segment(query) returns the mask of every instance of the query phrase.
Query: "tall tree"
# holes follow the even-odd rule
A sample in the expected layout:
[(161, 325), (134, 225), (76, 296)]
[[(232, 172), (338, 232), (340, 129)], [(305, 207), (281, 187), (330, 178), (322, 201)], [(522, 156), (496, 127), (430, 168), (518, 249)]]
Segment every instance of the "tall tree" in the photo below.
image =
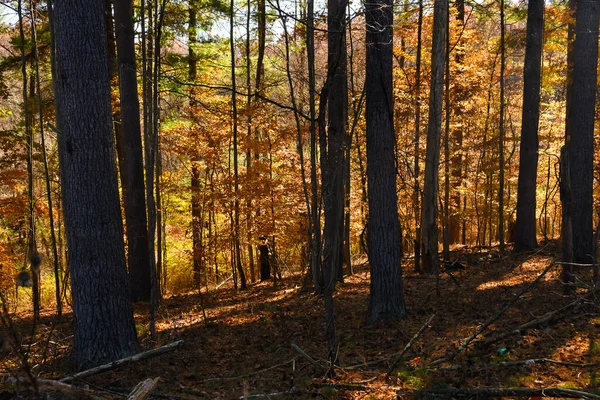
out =
[(578, 0), (576, 11), (575, 40), (573, 47), (573, 59), (572, 82), (570, 104), (566, 111), (566, 144), (569, 152), (571, 190), (573, 203), (572, 215), (573, 262), (588, 263), (593, 262), (593, 238), (592, 215), (593, 199), (592, 195), (593, 181), (594, 127), (596, 96), (596, 88), (598, 57), (598, 32), (600, 4), (597, 0)]
[(434, 25), (433, 30), (431, 86), (429, 100), (429, 112), (425, 168), (425, 177), (423, 199), (422, 224), (421, 223), (423, 255), (423, 270), (428, 273), (434, 272), (439, 274), (438, 235), (437, 219), (438, 215), (439, 169), (441, 129), (444, 76), (445, 52), (447, 14), (448, 0), (435, 0), (434, 7)]
[(393, 120), (393, 98), (392, 94), (393, 4), (392, 0), (378, 0), (365, 3), (366, 25), (366, 76), (365, 81), (366, 105), (367, 166), (369, 210), (368, 235), (368, 247), (371, 277), (370, 290), (370, 300), (368, 309), (367, 320), (371, 322), (381, 319), (399, 318), (405, 315), (406, 311), (404, 302), (401, 264), (400, 233), (397, 204), (395, 154), (395, 138)]
[[(327, 102), (327, 146), (321, 149), (323, 180), (323, 193), (325, 205), (325, 223), (323, 235), (324, 245), (324, 252), (323, 256), (324, 268), (331, 268), (337, 280), (343, 280), (344, 204), (345, 158), (347, 142), (348, 89), (347, 84), (347, 61), (345, 19), (347, 0), (328, 0), (328, 40), (329, 90)], [(323, 161), (324, 149), (326, 157)]]
[[(463, 120), (463, 113), (464, 103), (468, 96), (467, 83), (465, 79), (454, 79), (454, 91), (451, 103), (451, 112), (456, 122), (453, 127), (450, 133), (451, 136), (450, 143), (452, 149), (449, 161), (449, 165), (451, 177), (451, 189), (449, 206), (448, 225), (448, 237), (449, 243), (455, 243), (459, 241), (461, 224), (461, 219), (463, 222), (463, 237), (465, 236), (464, 225), (464, 219), (461, 214), (461, 192), (460, 188), (463, 183), (463, 152), (462, 148), (465, 122)], [(456, 18), (460, 32), (455, 44), (451, 50), (455, 54), (454, 58), (458, 75), (465, 75), (464, 60), (465, 53), (463, 48), (464, 44), (465, 16), (465, 4), (464, 0), (458, 0), (455, 2), (456, 12)], [(465, 202), (463, 201), (462, 205), (464, 209)]]
[(59, 155), (62, 184), (66, 234), (69, 251), (69, 267), (72, 285), (72, 304), (74, 316), (74, 359), (79, 368), (124, 357), (135, 352), (138, 346), (128, 285), (119, 199), (111, 118), (110, 89), (107, 61), (106, 34), (103, 2), (88, 0), (61, 0), (54, 3), (54, 12), (57, 72), (55, 101), (63, 129), (59, 137)]
[(234, 241), (235, 267), (239, 275), (241, 289), (246, 289), (246, 280), (241, 261), (240, 240), (240, 230), (239, 215), (240, 211), (239, 202), (239, 186), (238, 163), (238, 122), (237, 99), (236, 74), (236, 58), (234, 32), (235, 0), (231, 0), (230, 5), (230, 44), (231, 66), (232, 94), (232, 113), (233, 135), (233, 155), (234, 177), (234, 208), (233, 212), (234, 224)]
[(125, 203), (125, 214), (128, 251), (127, 255), (130, 279), (131, 292), (133, 301), (150, 301), (151, 288), (145, 194), (143, 160), (142, 155), (141, 132), (136, 68), (132, 0), (113, 0), (115, 21), (115, 29), (119, 75), (120, 102), (122, 119), (122, 158), (121, 173)]
[(415, 62), (416, 66), (415, 79), (415, 126), (414, 149), (414, 172), (413, 203), (415, 222), (414, 259), (414, 269), (417, 273), (421, 271), (421, 266), (420, 262), (421, 256), (421, 201), (421, 193), (419, 180), (420, 170), (420, 132), (421, 126), (420, 122), (421, 118), (421, 65), (422, 43), (423, 11), (423, 0), (419, 0), (418, 18), (416, 59)]
[[(191, 160), (192, 164), (191, 188), (192, 196), (191, 203), (192, 221), (193, 280), (196, 287), (200, 287), (202, 277), (204, 274), (203, 268), (202, 251), (203, 242), (202, 235), (202, 229), (203, 223), (202, 219), (201, 192), (201, 171), (200, 164), (201, 158), (197, 148), (192, 148)], [(197, 56), (196, 52), (197, 38), (197, 19), (198, 5), (196, 0), (190, 0), (188, 8), (188, 79), (193, 85), (197, 77)], [(189, 90), (190, 106), (196, 94), (196, 86), (190, 85)], [(190, 108), (190, 119), (194, 119), (194, 113)], [(194, 137), (195, 142), (200, 138)]]
[(517, 212), (514, 241), (514, 251), (528, 250), (537, 247), (536, 226), (536, 192), (538, 153), (538, 135), (540, 104), (541, 62), (543, 42), (544, 12), (544, 0), (529, 0), (527, 22), (527, 40), (523, 75), (524, 79), (522, 119), (517, 201)]
[(505, 0), (500, 0), (500, 28), (501, 32), (500, 43), (500, 58), (501, 62), (500, 71), (500, 95), (499, 130), (499, 156), (498, 160), (499, 164), (499, 181), (498, 204), (498, 233), (500, 252), (503, 252), (505, 244), (504, 237), (504, 211), (505, 161), (504, 152), (505, 130), (505, 126), (504, 122), (505, 118), (505, 66), (506, 62), (505, 49)]

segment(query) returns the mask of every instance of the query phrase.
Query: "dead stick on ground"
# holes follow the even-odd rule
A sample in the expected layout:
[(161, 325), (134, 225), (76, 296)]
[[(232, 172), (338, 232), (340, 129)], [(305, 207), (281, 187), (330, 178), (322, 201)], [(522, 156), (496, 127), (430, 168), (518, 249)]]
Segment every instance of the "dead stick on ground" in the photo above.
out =
[(290, 346), (311, 364), (317, 368), (321, 369), (325, 367), (322, 366), (316, 361), (306, 353), (298, 346), (297, 345), (292, 343)]
[[(95, 400), (100, 400), (121, 399), (124, 397), (109, 393), (105, 393), (99, 392), (86, 388), (79, 387), (53, 380), (49, 380), (36, 378), (35, 380), (37, 386), (41, 391), (48, 390), (67, 393), (81, 397), (86, 397)], [(31, 380), (18, 377), (9, 377), (3, 382), (13, 384), (17, 383), (31, 385)]]
[(429, 395), (440, 395), (445, 397), (456, 396), (482, 396), (505, 397), (553, 397), (595, 399), (600, 399), (600, 396), (592, 393), (577, 389), (578, 390), (557, 388), (510, 388), (488, 387), (483, 388), (429, 389), (417, 390), (414, 394), (416, 398), (423, 398)]
[(587, 368), (591, 367), (600, 366), (600, 363), (579, 363), (563, 361), (544, 358), (537, 358), (539, 359), (520, 360), (505, 362), (498, 364), (491, 365), (500, 367), (507, 366), (505, 367), (514, 366), (526, 365), (545, 364), (553, 364), (571, 367), (583, 368)]
[(160, 377), (154, 378), (149, 378), (139, 383), (128, 396), (126, 400), (143, 400), (147, 398), (156, 386)]
[(474, 334), (473, 334), (456, 349), (447, 356), (434, 361), (431, 365), (434, 366), (446, 361), (454, 359), (457, 355), (469, 346), (472, 341), (476, 338), (492, 324), (495, 322), (523, 296), (527, 292), (534, 286), (549, 272), (551, 268), (555, 266), (556, 262), (553, 260), (536, 279), (524, 288), (507, 304), (490, 319), (479, 327)]
[(80, 379), (115, 369), (121, 366), (151, 358), (174, 350), (183, 345), (183, 339), (164, 346), (146, 351), (129, 357), (114, 361), (110, 363), (95, 367), (61, 379), (58, 381), (65, 384), (74, 381), (72, 380)]
[(400, 361), (405, 354), (411, 347), (414, 341), (420, 337), (423, 332), (429, 325), (436, 315), (437, 314), (433, 314), (417, 332), (410, 340), (403, 349), (398, 355), (390, 367), (387, 372), (386, 377), (387, 378), (389, 377), (393, 370)]
[(561, 314), (579, 305), (588, 298), (593, 296), (595, 293), (600, 291), (599, 287), (588, 292), (574, 301), (557, 310), (548, 313), (543, 316), (530, 321), (511, 330), (489, 339), (482, 343), (483, 346), (488, 346), (491, 344), (495, 343), (513, 335), (520, 333), (522, 330), (536, 328), (548, 322), (558, 319)]

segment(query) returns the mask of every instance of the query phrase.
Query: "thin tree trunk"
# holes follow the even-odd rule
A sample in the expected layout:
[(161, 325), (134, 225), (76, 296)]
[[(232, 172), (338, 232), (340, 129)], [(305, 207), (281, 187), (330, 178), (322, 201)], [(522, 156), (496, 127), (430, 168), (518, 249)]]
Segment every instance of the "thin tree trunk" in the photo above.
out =
[(523, 75), (524, 79), (521, 140), (520, 145), (520, 157), (518, 185), (514, 247), (515, 251), (529, 250), (537, 247), (536, 208), (538, 153), (538, 136), (540, 101), (541, 69), (541, 62), (543, 42), (544, 12), (544, 0), (529, 0), (528, 7), (527, 30), (527, 40)]
[(434, 4), (434, 25), (432, 55), (432, 63), (431, 88), (429, 102), (429, 117), (425, 166), (425, 175), (422, 222), (423, 268), (425, 272), (439, 274), (438, 235), (438, 228), (437, 224), (439, 183), (438, 184), (442, 109), (444, 77), (444, 69), (445, 53), (444, 53), (447, 17), (447, 0), (436, 0)]
[[(251, 71), (250, 46), (250, 38), (251, 32), (250, 28), (251, 4), (249, 0), (247, 4), (246, 27), (246, 73), (247, 95), (246, 111), (247, 117), (247, 136), (248, 146), (246, 152), (246, 168), (247, 166), (246, 179), (249, 185), (253, 182), (251, 145), (252, 141), (252, 98)], [(255, 273), (254, 255), (252, 235), (252, 200), (249, 195), (246, 202), (246, 218), (247, 240), (247, 247), (251, 282), (255, 282), (256, 278)]]
[(137, 85), (137, 72), (134, 47), (135, 35), (133, 23), (133, 9), (131, 0), (114, 0), (115, 28), (119, 66), (120, 105), (122, 116), (122, 123), (121, 127), (123, 144), (121, 149), (123, 162), (121, 166), (121, 178), (124, 185), (125, 201), (126, 230), (128, 242), (128, 259), (132, 296), (133, 301), (149, 301), (151, 294), (151, 286), (148, 241), (148, 234), (144, 180), (139, 104)]
[(307, 0), (307, 29), (306, 42), (308, 65), (309, 89), (310, 142), (311, 152), (311, 223), (309, 226), (309, 231), (311, 242), (311, 270), (315, 288), (318, 293), (324, 284), (322, 274), (321, 255), (321, 225), (320, 221), (318, 185), (317, 178), (317, 147), (316, 118), (315, 97), (316, 93), (315, 76), (314, 14), (314, 0)]
[(423, 12), (423, 0), (419, 0), (418, 21), (418, 36), (415, 65), (416, 63), (415, 93), (415, 127), (414, 150), (414, 177), (413, 200), (415, 223), (414, 260), (414, 272), (421, 272), (420, 258), (421, 260), (421, 194), (419, 178), (420, 172), (420, 133), (421, 103), (421, 64), (422, 42)]
[(239, 204), (239, 186), (238, 163), (238, 123), (237, 100), (236, 73), (235, 40), (234, 42), (234, 22), (235, 0), (231, 0), (230, 5), (230, 43), (231, 65), (232, 93), (232, 112), (233, 134), (233, 154), (234, 176), (234, 235), (235, 259), (235, 264), (239, 274), (241, 290), (246, 289), (246, 280), (241, 261), (240, 243)]
[[(57, 309), (57, 315), (59, 319), (62, 317), (62, 302), (60, 284), (60, 263), (55, 229), (54, 214), (51, 185), (50, 178), (45, 141), (45, 137), (43, 129), (43, 119), (40, 111), (41, 141), (45, 177), (47, 197), (49, 213), (49, 217), (51, 236), (51, 241), (53, 257), (53, 262), (55, 278), (55, 286)], [(52, 5), (52, 1), (48, 1), (47, 4), (48, 9), (49, 27), (51, 43), (51, 48), (50, 52), (52, 76), (54, 76), (55, 70), (55, 62), (54, 29)], [(39, 98), (39, 104), (42, 105), (39, 74), (39, 62), (36, 58), (36, 70)], [(34, 46), (37, 46), (35, 38), (34, 39)]]
[(449, 204), (450, 200), (450, 151), (449, 144), (451, 111), (450, 104), (450, 95), (449, 91), (450, 85), (450, 52), (449, 7), (446, 8), (446, 33), (445, 56), (445, 78), (444, 101), (445, 114), (444, 155), (444, 176), (443, 231), (443, 258), (445, 262), (450, 262), (450, 251), (449, 247), (450, 241), (450, 215), (449, 217), (450, 208)]
[(504, 151), (505, 129), (504, 125), (505, 113), (505, 101), (504, 97), (505, 85), (504, 79), (505, 73), (505, 10), (504, 0), (500, 0), (500, 22), (501, 36), (500, 41), (501, 51), (500, 82), (500, 94), (499, 139), (499, 181), (498, 204), (498, 235), (500, 247), (500, 253), (504, 252), (505, 243), (504, 238), (504, 192), (505, 166)]

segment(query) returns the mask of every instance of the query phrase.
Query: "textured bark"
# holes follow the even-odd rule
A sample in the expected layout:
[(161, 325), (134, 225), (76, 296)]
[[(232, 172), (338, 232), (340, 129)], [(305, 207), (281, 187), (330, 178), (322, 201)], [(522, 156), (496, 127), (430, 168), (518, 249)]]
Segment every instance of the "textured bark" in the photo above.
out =
[(541, 64), (544, 17), (544, 0), (529, 0), (527, 23), (527, 39), (524, 69), (524, 80), (522, 126), (521, 135), (517, 203), (517, 212), (514, 242), (515, 251), (532, 249), (537, 247), (536, 227), (536, 194), (538, 151), (538, 136), (540, 101)]
[(246, 280), (241, 261), (240, 227), (239, 218), (240, 209), (239, 204), (239, 186), (238, 163), (238, 123), (236, 77), (236, 60), (235, 51), (234, 24), (235, 0), (231, 0), (230, 5), (230, 44), (231, 66), (232, 92), (232, 113), (233, 135), (233, 154), (234, 176), (234, 239), (235, 261), (235, 267), (239, 275), (241, 289), (246, 289)]
[[(200, 287), (203, 274), (202, 246), (203, 248), (202, 230), (203, 220), (202, 216), (200, 166), (201, 157), (197, 150), (193, 148), (191, 158), (192, 165), (191, 184), (192, 240), (193, 270), (193, 280), (195, 287)], [(195, 47), (197, 43), (197, 2), (193, 0), (189, 2), (188, 15), (189, 19), (188, 32), (188, 80), (194, 84), (197, 77), (197, 56), (195, 51)], [(189, 86), (189, 94), (191, 98), (195, 98), (196, 92), (194, 86)], [(193, 111), (191, 109), (189, 119), (194, 119)]]
[(72, 285), (72, 304), (74, 316), (74, 356), (76, 364), (80, 367), (93, 365), (130, 355), (137, 351), (138, 347), (128, 286), (116, 171), (114, 141), (112, 134), (109, 75), (107, 65), (106, 33), (103, 15), (104, 9), (102, 2), (87, 0), (64, 0), (55, 2), (54, 12), (56, 35), (56, 98), (63, 130), (59, 136), (59, 153), (66, 233), (69, 252), (69, 263)]
[(418, 23), (418, 38), (416, 56), (415, 101), (415, 127), (414, 150), (414, 177), (413, 202), (415, 221), (414, 262), (414, 269), (417, 273), (421, 271), (421, 206), (421, 194), (419, 178), (420, 174), (420, 131), (421, 127), (420, 123), (421, 117), (421, 64), (422, 42), (423, 10), (423, 0), (419, 0)]
[(573, 62), (571, 103), (566, 115), (567, 133), (567, 145), (569, 154), (573, 205), (572, 209), (573, 261), (577, 263), (588, 263), (593, 262), (593, 228), (592, 224), (593, 206), (592, 190), (593, 186), (593, 153), (594, 115), (596, 100), (596, 87), (598, 56), (598, 33), (600, 2), (596, 0), (579, 0), (576, 13), (575, 41), (573, 51)]
[(421, 227), (422, 232), (423, 264), (423, 270), (428, 273), (437, 272), (439, 268), (438, 241), (438, 228), (437, 221), (438, 215), (439, 169), (441, 127), (444, 75), (445, 54), (444, 54), (448, 5), (446, 0), (436, 0), (434, 4), (434, 26), (432, 52), (432, 63), (431, 86), (429, 102), (429, 114), (425, 168), (425, 176), (423, 200), (422, 222)]
[(328, 109), (326, 148), (321, 149), (322, 186), (323, 194), (325, 223), (323, 233), (323, 270), (331, 269), (337, 281), (343, 280), (343, 249), (344, 227), (344, 184), (345, 156), (347, 137), (347, 109), (348, 105), (347, 74), (347, 59), (345, 33), (345, 0), (328, 0), (328, 39), (329, 91), (327, 103)]
[[(500, 41), (501, 51), (500, 60), (501, 58), (500, 77), (500, 94), (499, 149), (499, 181), (498, 204), (498, 235), (500, 252), (503, 252), (505, 244), (504, 239), (504, 190), (505, 162), (504, 151), (505, 129), (504, 125), (505, 113), (505, 60), (505, 0), (500, 0), (500, 22), (501, 36)], [(492, 240), (490, 239), (490, 245)], [(490, 228), (490, 233), (492, 232)]]
[(123, 160), (121, 167), (121, 177), (124, 184), (126, 228), (128, 247), (127, 255), (132, 296), (133, 301), (150, 301), (151, 288), (146, 211), (144, 176), (142, 153), (141, 132), (134, 41), (133, 13), (131, 0), (113, 0), (115, 20), (115, 30), (117, 46), (121, 112), (122, 116)]
[[(449, 161), (450, 165), (451, 185), (449, 206), (448, 237), (449, 243), (457, 243), (460, 237), (461, 221), (464, 226), (464, 219), (461, 213), (461, 194), (460, 190), (463, 178), (462, 174), (463, 156), (462, 152), (463, 134), (463, 126), (465, 126), (465, 122), (462, 115), (463, 104), (469, 96), (465, 81), (461, 79), (454, 79), (454, 92), (452, 98), (451, 111), (454, 117), (457, 122), (450, 133), (451, 155)], [(461, 31), (457, 44), (452, 50), (455, 56), (457, 74), (461, 74), (464, 70), (464, 61), (463, 36)], [(464, 29), (465, 21), (465, 5), (464, 0), (457, 0), (455, 4), (457, 12), (456, 19), (459, 25), (459, 29)]]
[(400, 244), (400, 230), (397, 207), (396, 176), (394, 153), (395, 140), (393, 121), (392, 72), (392, 56), (393, 40), (392, 31), (393, 17), (392, 0), (379, 0), (365, 3), (367, 35), (366, 64), (366, 102), (367, 166), (369, 210), (368, 247), (371, 277), (369, 305), (367, 319), (370, 323), (380, 319), (389, 319), (403, 317), (406, 312), (403, 296)]

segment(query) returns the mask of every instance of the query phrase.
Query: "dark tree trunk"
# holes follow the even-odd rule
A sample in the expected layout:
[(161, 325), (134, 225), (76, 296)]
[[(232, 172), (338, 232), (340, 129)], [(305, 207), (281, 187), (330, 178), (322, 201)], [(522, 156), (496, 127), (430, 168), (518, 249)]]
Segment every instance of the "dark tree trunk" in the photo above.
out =
[(112, 131), (109, 76), (107, 66), (106, 34), (102, 2), (86, 0), (64, 0), (54, 4), (56, 39), (56, 100), (63, 129), (59, 138), (59, 151), (65, 222), (69, 252), (69, 266), (72, 284), (72, 304), (74, 316), (74, 358), (78, 367), (94, 365), (133, 354), (138, 348), (127, 277), (115, 160), (114, 140)]
[[(198, 150), (194, 148), (191, 155), (192, 170), (191, 183), (192, 241), (193, 275), (193, 280), (195, 287), (200, 287), (203, 273), (202, 256), (202, 223), (201, 191), (200, 168), (201, 157)], [(197, 77), (197, 57), (196, 53), (197, 35), (197, 2), (193, 0), (189, 2), (188, 17), (189, 15), (188, 35), (188, 78), (191, 83), (194, 83)], [(189, 94), (192, 99), (195, 97), (196, 93), (194, 86), (190, 86), (189, 90)], [(189, 118), (194, 121), (193, 110), (191, 110)]]
[(421, 200), (422, 200), (419, 180), (420, 172), (420, 138), (421, 102), (421, 64), (422, 42), (423, 10), (423, 0), (419, 0), (418, 23), (418, 37), (416, 55), (415, 102), (415, 127), (414, 150), (414, 177), (413, 202), (415, 222), (414, 259), (414, 272), (421, 272), (421, 265), (420, 261), (421, 257)]
[[(505, 136), (505, 128), (504, 124), (505, 114), (505, 79), (504, 81), (505, 72), (505, 0), (500, 0), (500, 22), (501, 36), (500, 40), (501, 52), (500, 83), (500, 99), (499, 144), (499, 181), (498, 204), (498, 235), (500, 252), (503, 252), (505, 244), (504, 237), (504, 188), (505, 184), (504, 180), (505, 172), (504, 142)], [(492, 231), (490, 222), (490, 234)], [(490, 245), (492, 240), (490, 235)]]
[[(451, 132), (451, 138), (450, 142), (452, 148), (450, 160), (451, 188), (448, 220), (448, 237), (449, 243), (456, 243), (460, 240), (461, 222), (464, 226), (464, 219), (461, 212), (461, 194), (463, 162), (462, 146), (463, 140), (463, 128), (465, 124), (462, 113), (463, 104), (467, 99), (468, 94), (466, 85), (464, 80), (457, 78), (454, 82), (454, 93), (451, 107), (451, 111), (454, 116), (456, 123)], [(464, 69), (464, 51), (462, 47), (464, 41), (462, 31), (458, 39), (458, 44), (452, 50), (455, 54), (456, 69), (459, 75)], [(459, 24), (458, 29), (465, 29), (465, 5), (464, 0), (457, 0), (455, 4), (457, 11), (456, 18)]]
[(594, 128), (598, 55), (598, 34), (600, 3), (596, 1), (580, 0), (577, 5), (573, 62), (571, 100), (566, 116), (567, 145), (569, 154), (572, 198), (573, 202), (572, 217), (573, 261), (577, 263), (593, 263), (593, 228), (592, 224), (593, 198), (592, 194), (593, 184)]
[(527, 39), (524, 69), (524, 81), (522, 127), (520, 150), (520, 157), (517, 200), (517, 212), (514, 241), (514, 247), (515, 251), (532, 249), (537, 247), (536, 225), (536, 194), (538, 151), (538, 136), (540, 101), (541, 63), (543, 40), (544, 12), (544, 0), (529, 0), (527, 23)]
[(393, 122), (393, 98), (392, 94), (393, 4), (391, 0), (378, 0), (365, 3), (367, 39), (366, 60), (366, 102), (367, 166), (369, 210), (368, 247), (371, 276), (370, 297), (367, 319), (370, 323), (380, 319), (400, 318), (406, 314), (403, 293), (401, 262), (400, 226), (398, 218), (396, 184), (396, 172), (394, 155), (395, 141)]
[(423, 200), (422, 222), (421, 227), (422, 232), (423, 262), (423, 270), (428, 273), (438, 273), (439, 267), (438, 242), (438, 229), (437, 220), (438, 216), (439, 168), (441, 127), (443, 92), (444, 79), (445, 43), (447, 16), (447, 0), (436, 0), (434, 4), (434, 26), (432, 52), (432, 64), (431, 85), (429, 103), (429, 114), (425, 168), (425, 176)]
[(328, 37), (329, 93), (327, 103), (328, 108), (327, 147), (321, 150), (321, 163), (323, 182), (323, 193), (325, 221), (323, 236), (323, 270), (330, 269), (338, 282), (343, 280), (343, 250), (344, 228), (344, 198), (345, 156), (347, 137), (347, 112), (348, 106), (347, 73), (347, 60), (345, 32), (345, 13), (347, 1), (343, 0), (328, 0)]
[(145, 194), (140, 118), (137, 84), (137, 74), (134, 43), (135, 35), (133, 24), (133, 12), (131, 0), (113, 0), (115, 19), (115, 28), (119, 68), (119, 78), (120, 100), (122, 120), (123, 156), (123, 163), (121, 167), (121, 175), (125, 194), (125, 206), (126, 228), (128, 244), (128, 252), (127, 256), (129, 269), (131, 291), (133, 301), (150, 301), (151, 288)]
[(232, 112), (233, 134), (233, 154), (234, 176), (234, 238), (235, 260), (235, 266), (239, 275), (241, 289), (246, 289), (246, 280), (241, 261), (240, 227), (239, 218), (240, 211), (239, 202), (239, 186), (238, 163), (238, 123), (236, 77), (236, 64), (235, 49), (234, 26), (235, 0), (230, 0), (230, 46), (231, 64), (232, 94)]

